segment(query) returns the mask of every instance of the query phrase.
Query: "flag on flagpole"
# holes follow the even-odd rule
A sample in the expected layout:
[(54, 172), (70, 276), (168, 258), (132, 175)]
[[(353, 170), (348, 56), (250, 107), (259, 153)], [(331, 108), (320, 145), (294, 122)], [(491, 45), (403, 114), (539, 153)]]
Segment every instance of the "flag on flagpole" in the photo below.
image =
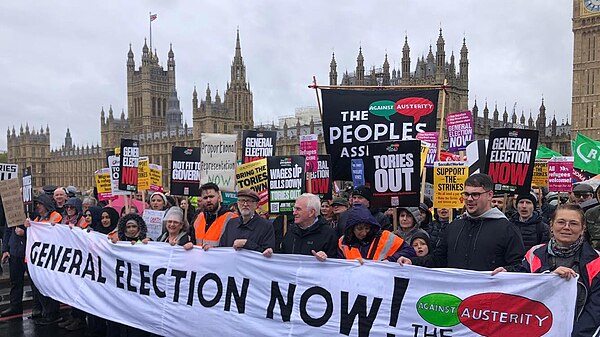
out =
[(574, 165), (575, 168), (596, 174), (600, 174), (600, 142), (596, 141), (578, 133), (573, 145)]
[(151, 14), (150, 16), (150, 20), (151, 22), (157, 19), (157, 14)]
[(563, 155), (546, 147), (542, 145), (540, 145), (537, 150), (535, 159), (544, 159), (551, 158), (556, 156), (559, 157)]

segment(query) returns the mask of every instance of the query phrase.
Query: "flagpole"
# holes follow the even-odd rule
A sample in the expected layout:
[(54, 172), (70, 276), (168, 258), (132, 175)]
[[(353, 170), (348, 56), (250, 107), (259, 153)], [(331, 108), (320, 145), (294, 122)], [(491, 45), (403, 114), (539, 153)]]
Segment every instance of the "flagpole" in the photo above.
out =
[(150, 49), (150, 53), (152, 53), (152, 29), (151, 31), (152, 17), (151, 19), (152, 14), (153, 13), (149, 12), (149, 29)]

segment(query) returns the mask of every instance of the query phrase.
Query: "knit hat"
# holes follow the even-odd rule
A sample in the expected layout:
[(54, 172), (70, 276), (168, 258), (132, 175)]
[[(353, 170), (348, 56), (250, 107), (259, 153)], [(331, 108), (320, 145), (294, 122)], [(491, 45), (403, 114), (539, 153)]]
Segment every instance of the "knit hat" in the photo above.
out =
[(407, 211), (413, 217), (415, 226), (417, 226), (419, 225), (421, 221), (421, 217), (420, 212), (418, 207), (399, 207), (398, 210), (398, 214), (403, 210)]
[(533, 204), (534, 206), (537, 205), (538, 199), (537, 201), (537, 197), (534, 194), (530, 193), (528, 194), (522, 194), (518, 195), (516, 200), (517, 204), (522, 200), (525, 199), (530, 200)]
[(160, 195), (163, 200), (165, 207), (167, 206), (167, 199), (165, 194), (161, 192), (157, 192), (159, 191), (152, 193), (150, 196), (149, 200), (151, 200), (154, 195)]
[(357, 196), (361, 196), (368, 200), (370, 202), (372, 201), (372, 197), (373, 197), (372, 193), (370, 189), (363, 185), (356, 187), (352, 192), (352, 196), (359, 195)]

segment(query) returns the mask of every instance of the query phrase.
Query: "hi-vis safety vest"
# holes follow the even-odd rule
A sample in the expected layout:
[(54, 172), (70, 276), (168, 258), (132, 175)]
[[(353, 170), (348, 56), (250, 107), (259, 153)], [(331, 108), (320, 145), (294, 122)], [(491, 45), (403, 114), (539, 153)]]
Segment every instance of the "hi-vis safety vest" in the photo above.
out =
[(215, 247), (219, 246), (220, 239), (223, 233), (224, 233), (225, 227), (229, 220), (238, 217), (235, 213), (231, 212), (227, 212), (216, 218), (214, 222), (211, 225), (207, 232), (206, 229), (206, 220), (203, 211), (197, 217), (194, 223), (195, 234), (197, 245), (201, 245), (206, 244)]
[[(394, 254), (401, 246), (404, 242), (404, 240), (389, 231), (383, 230), (380, 237), (376, 237), (371, 244), (366, 259), (381, 261)], [(343, 236), (338, 240), (338, 245), (344, 256), (347, 260), (362, 258), (359, 248), (351, 247), (343, 244)]]
[(59, 213), (55, 211), (51, 212), (47, 220), (40, 220), (40, 218), (38, 217), (34, 220), (35, 222), (48, 223), (52, 223), (56, 224), (60, 223), (62, 219), (62, 215)]

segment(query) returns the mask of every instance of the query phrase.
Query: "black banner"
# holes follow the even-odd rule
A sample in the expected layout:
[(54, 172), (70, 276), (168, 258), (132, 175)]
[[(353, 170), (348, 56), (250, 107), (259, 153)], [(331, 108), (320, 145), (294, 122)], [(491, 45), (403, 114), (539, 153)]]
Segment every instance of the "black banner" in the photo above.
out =
[(371, 190), (373, 197), (371, 203), (371, 207), (381, 208), (403, 206), (418, 206), (420, 201), (420, 166), (421, 142), (418, 140), (405, 140), (407, 141), (376, 143), (370, 143), (370, 156), (363, 158), (366, 184)]
[(199, 147), (172, 147), (172, 154), (170, 189), (171, 195), (190, 196), (200, 196), (200, 155), (201, 151)]
[(139, 150), (139, 145), (137, 140), (127, 139), (121, 139), (119, 173), (119, 190), (134, 192), (137, 192), (138, 178)]
[(485, 168), (485, 172), (491, 176), (494, 183), (494, 193), (507, 193), (530, 194), (538, 140), (538, 130), (532, 130), (505, 128), (500, 129), (495, 129), (490, 132)]
[(305, 156), (273, 156), (267, 158), (267, 162), (269, 182), (269, 209), (270, 213), (291, 213), (295, 204), (295, 200), (306, 190)]
[(331, 155), (333, 176), (334, 180), (351, 180), (351, 158), (367, 157), (373, 155), (370, 149), (372, 142), (398, 141), (402, 140), (413, 139), (418, 132), (431, 132), (436, 131), (436, 120), (439, 89), (421, 90), (402, 90), (398, 89), (384, 90), (358, 90), (329, 89), (321, 91), (323, 100), (323, 131), (327, 153)]
[(307, 183), (309, 175), (310, 178), (311, 193), (318, 195), (321, 199), (326, 200), (332, 200), (332, 180), (330, 179), (331, 175), (331, 160), (329, 155), (318, 155), (318, 167), (316, 172), (307, 172)]
[(242, 163), (246, 163), (265, 158), (270, 157), (275, 155), (277, 132), (275, 131), (267, 131), (243, 130), (242, 155)]

